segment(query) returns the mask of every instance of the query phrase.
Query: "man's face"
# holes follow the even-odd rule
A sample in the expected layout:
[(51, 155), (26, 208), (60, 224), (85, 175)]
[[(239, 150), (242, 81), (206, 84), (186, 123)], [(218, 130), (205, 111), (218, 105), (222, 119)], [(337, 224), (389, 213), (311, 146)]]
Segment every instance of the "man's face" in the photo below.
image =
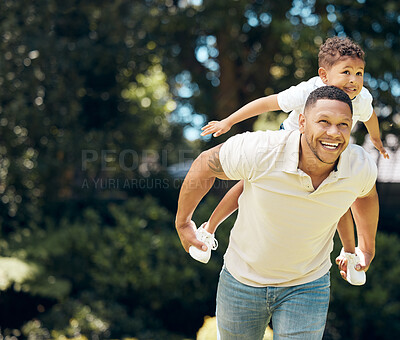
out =
[(361, 92), (363, 85), (364, 66), (364, 61), (358, 58), (348, 57), (339, 59), (331, 68), (327, 69), (321, 67), (319, 70), (319, 74), (322, 80), (326, 85), (330, 85), (335, 86), (341, 89), (349, 95), (350, 99), (354, 98)]
[(345, 149), (349, 142), (352, 123), (352, 116), (350, 108), (346, 103), (337, 100), (323, 99), (319, 99), (314, 105), (307, 108), (305, 113), (300, 114), (299, 123), (300, 132), (304, 135), (307, 145), (302, 145), (302, 150), (305, 148), (311, 151), (314, 158), (308, 161), (314, 162), (316, 157), (317, 161), (327, 164), (334, 164)]

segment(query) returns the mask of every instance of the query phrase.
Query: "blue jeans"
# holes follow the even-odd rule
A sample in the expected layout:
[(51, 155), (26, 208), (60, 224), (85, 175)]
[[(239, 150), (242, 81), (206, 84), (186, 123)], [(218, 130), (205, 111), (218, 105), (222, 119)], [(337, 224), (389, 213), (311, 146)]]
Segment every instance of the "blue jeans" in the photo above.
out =
[(217, 292), (217, 314), (218, 340), (244, 339), (249, 340), (261, 340), (268, 324), (272, 317), (274, 340), (292, 339), (301, 340), (318, 340), (322, 339), (326, 321), (330, 294), (330, 272), (312, 282), (291, 287), (253, 287), (240, 283), (224, 268), (221, 272)]

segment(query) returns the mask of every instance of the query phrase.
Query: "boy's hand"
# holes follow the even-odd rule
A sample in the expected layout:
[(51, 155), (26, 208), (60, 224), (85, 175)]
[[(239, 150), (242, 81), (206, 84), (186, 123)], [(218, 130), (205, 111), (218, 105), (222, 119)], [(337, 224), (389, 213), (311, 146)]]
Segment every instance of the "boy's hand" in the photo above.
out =
[(389, 156), (386, 150), (383, 146), (383, 144), (380, 138), (374, 139), (375, 138), (371, 138), (371, 140), (373, 144), (375, 147), (385, 159), (389, 159)]
[(213, 134), (213, 137), (217, 137), (229, 131), (232, 125), (228, 123), (229, 122), (225, 119), (224, 119), (220, 121), (212, 121), (202, 128), (203, 132), (202, 131), (201, 136), (205, 136), (209, 134)]

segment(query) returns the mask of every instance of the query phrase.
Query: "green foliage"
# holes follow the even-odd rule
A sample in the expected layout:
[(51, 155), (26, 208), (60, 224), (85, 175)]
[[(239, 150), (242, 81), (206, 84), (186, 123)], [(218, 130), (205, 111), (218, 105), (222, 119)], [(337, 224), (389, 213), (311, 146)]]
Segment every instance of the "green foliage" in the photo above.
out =
[[(81, 190), (84, 179), (136, 178), (154, 171), (139, 170), (141, 164), (148, 161), (147, 153), (160, 155), (162, 149), (172, 157), (181, 142), (182, 130), (168, 121), (169, 114), (176, 106), (161, 62), (163, 53), (140, 27), (145, 20), (146, 6), (123, 1), (114, 3), (90, 2), (78, 7), (74, 1), (64, 1), (62, 5), (54, 1), (21, 2), (4, 1), (0, 3), (0, 26), (2, 33), (0, 51), (6, 62), (0, 62), (0, 82), (2, 89), (0, 96), (0, 170), (2, 203), (1, 210), (4, 231), (8, 232), (20, 225), (27, 225), (29, 221), (41, 223), (37, 216), (41, 216), (40, 209), (46, 209), (45, 202), (56, 202), (77, 198), (89, 200), (98, 194), (95, 190)], [(89, 150), (90, 160), (84, 157)]]
[[(25, 336), (43, 333), (64, 335), (68, 337), (83, 335), (89, 338), (94, 334), (101, 338), (129, 336), (154, 336), (166, 328), (171, 332), (192, 332), (200, 327), (205, 314), (214, 314), (216, 283), (222, 260), (222, 253), (227, 243), (229, 230), (221, 225), (221, 249), (213, 255), (213, 259), (207, 267), (191, 259), (181, 246), (173, 224), (173, 216), (149, 196), (142, 199), (134, 198), (121, 204), (111, 203), (102, 215), (93, 209), (84, 210), (82, 217), (71, 223), (65, 220), (56, 225), (49, 219), (45, 229), (21, 237), (20, 243), (10, 243), (10, 254), (22, 256), (41, 267), (34, 277), (20, 285), (24, 292), (55, 301), (50, 307), (37, 315), (39, 321), (28, 322), (23, 329)], [(205, 221), (218, 200), (211, 196), (200, 208), (197, 218)], [(181, 320), (185, 320), (185, 328), (181, 324)]]
[[(367, 273), (367, 283), (363, 286), (351, 286), (341, 278), (336, 266), (334, 264), (331, 272), (332, 288), (330, 308), (328, 317), (327, 334), (327, 339), (352, 339), (356, 340), (363, 339), (394, 339), (400, 337), (400, 327), (397, 321), (400, 314), (400, 295), (398, 289), (400, 282), (400, 241), (397, 235), (380, 232), (377, 236), (376, 255)], [(335, 243), (335, 249), (332, 255), (332, 262), (339, 253), (341, 245), (338, 238)]]

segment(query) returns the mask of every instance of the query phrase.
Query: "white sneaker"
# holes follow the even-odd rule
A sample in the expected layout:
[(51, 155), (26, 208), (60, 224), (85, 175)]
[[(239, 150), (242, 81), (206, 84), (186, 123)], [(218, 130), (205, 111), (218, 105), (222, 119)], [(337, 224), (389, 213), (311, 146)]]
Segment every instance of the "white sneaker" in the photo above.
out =
[(355, 269), (356, 265), (360, 263), (360, 258), (363, 258), (363, 254), (361, 250), (357, 247), (356, 246), (356, 250), (355, 254), (351, 253), (344, 252), (344, 249), (342, 248), (340, 255), (346, 258), (347, 260), (347, 271), (346, 278), (349, 283), (353, 285), (361, 285), (365, 284), (366, 280), (366, 275), (364, 271), (358, 271)]
[(196, 234), (196, 238), (200, 241), (204, 242), (207, 246), (207, 250), (203, 251), (199, 249), (194, 246), (190, 246), (189, 250), (189, 254), (196, 260), (203, 263), (208, 263), (209, 260), (211, 256), (211, 250), (216, 250), (218, 246), (218, 241), (214, 238), (214, 234), (211, 234), (204, 229), (208, 222), (205, 222), (197, 229)]

